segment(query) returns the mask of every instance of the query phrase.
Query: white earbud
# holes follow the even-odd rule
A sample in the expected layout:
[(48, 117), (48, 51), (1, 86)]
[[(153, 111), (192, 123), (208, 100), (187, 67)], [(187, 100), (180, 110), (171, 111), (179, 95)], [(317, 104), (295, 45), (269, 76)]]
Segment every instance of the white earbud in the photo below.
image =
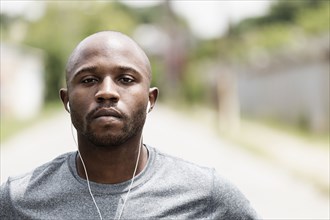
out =
[(68, 101), (67, 105), (67, 109), (70, 114), (70, 106)]
[(147, 115), (148, 114), (150, 110), (150, 104), (151, 106), (150, 101), (148, 101), (147, 107), (146, 110)]

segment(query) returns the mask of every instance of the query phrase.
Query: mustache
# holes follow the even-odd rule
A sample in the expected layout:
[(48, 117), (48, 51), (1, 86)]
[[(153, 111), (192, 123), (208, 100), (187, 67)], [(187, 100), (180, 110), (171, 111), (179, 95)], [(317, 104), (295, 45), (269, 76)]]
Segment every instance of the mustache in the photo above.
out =
[(90, 121), (97, 117), (98, 115), (102, 114), (106, 114), (111, 113), (111, 115), (113, 114), (117, 117), (121, 119), (123, 119), (127, 118), (126, 114), (125, 114), (117, 108), (116, 109), (113, 105), (109, 105), (103, 104), (104, 105), (99, 105), (88, 113), (86, 117), (87, 120)]

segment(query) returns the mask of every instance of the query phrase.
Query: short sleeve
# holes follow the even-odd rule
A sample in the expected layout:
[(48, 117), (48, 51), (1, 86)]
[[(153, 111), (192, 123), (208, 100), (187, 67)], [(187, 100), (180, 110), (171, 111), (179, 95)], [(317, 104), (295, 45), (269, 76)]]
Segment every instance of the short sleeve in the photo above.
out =
[(0, 187), (0, 205), (1, 203), (0, 219), (6, 220), (9, 219), (16, 219), (15, 214), (15, 212), (13, 211), (10, 194), (10, 187), (9, 189), (10, 182), (8, 179), (7, 182), (3, 183)]
[(241, 193), (239, 189), (227, 180), (223, 178), (213, 170), (213, 188), (211, 193), (213, 214), (212, 219), (240, 220), (260, 219), (255, 211), (250, 204), (246, 197)]

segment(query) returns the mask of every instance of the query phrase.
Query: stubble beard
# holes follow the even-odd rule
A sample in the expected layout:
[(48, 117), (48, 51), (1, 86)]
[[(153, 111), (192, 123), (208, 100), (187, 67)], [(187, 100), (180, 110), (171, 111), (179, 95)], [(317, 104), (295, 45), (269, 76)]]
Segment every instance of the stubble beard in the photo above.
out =
[(71, 114), (72, 122), (77, 130), (77, 132), (84, 136), (84, 137), (94, 145), (98, 147), (115, 147), (123, 144), (129, 140), (133, 137), (138, 135), (142, 133), (142, 131), (146, 118), (145, 108), (140, 108), (133, 112), (132, 111), (131, 117), (124, 115), (121, 119), (124, 124), (120, 131), (116, 131), (116, 134), (110, 132), (106, 134), (100, 134), (94, 131), (91, 126), (91, 120), (87, 118), (84, 127), (82, 121), (83, 117), (79, 117), (77, 113), (73, 110), (71, 110)]

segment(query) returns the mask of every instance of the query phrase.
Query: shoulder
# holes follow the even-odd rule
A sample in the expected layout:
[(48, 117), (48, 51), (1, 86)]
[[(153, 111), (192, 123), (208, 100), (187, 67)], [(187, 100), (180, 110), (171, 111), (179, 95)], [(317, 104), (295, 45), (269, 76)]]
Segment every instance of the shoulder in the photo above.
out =
[(157, 166), (163, 167), (169, 169), (171, 169), (171, 173), (176, 173), (182, 175), (187, 178), (203, 179), (208, 181), (212, 181), (214, 169), (196, 164), (196, 163), (191, 162), (181, 158), (164, 153), (156, 149), (154, 149), (156, 156), (157, 160)]
[(36, 198), (41, 198), (44, 194), (48, 193), (53, 184), (57, 184), (58, 174), (63, 170), (67, 170), (67, 168), (62, 169), (66, 164), (66, 162), (69, 156), (75, 154), (72, 152), (70, 152), (57, 157), (51, 161), (40, 166), (27, 173), (17, 176), (8, 178), (7, 181), (0, 186), (0, 198), (1, 206), (0, 219), (19, 219), (17, 210), (25, 210), (26, 207), (31, 207), (31, 202), (36, 200)]
[(215, 171), (213, 168), (202, 166), (198, 164), (191, 162), (181, 158), (167, 154), (162, 152), (157, 149), (153, 148), (153, 151), (155, 160), (153, 163), (153, 168), (154, 172), (153, 179), (157, 178), (158, 184), (163, 183), (165, 186), (165, 188), (170, 186), (171, 189), (181, 193), (188, 194), (191, 196), (197, 196), (204, 199), (207, 203), (212, 200), (212, 193), (214, 185), (214, 181)]
[(44, 164), (24, 174), (8, 178), (6, 183), (3, 183), (1, 187), (1, 191), (7, 190), (6, 189), (6, 188), (10, 187), (11, 194), (16, 193), (20, 194), (21, 192), (22, 194), (29, 184), (30, 187), (33, 183), (36, 185), (40, 183), (40, 181), (53, 173), (66, 162), (68, 157), (73, 154), (74, 154), (74, 152), (70, 152), (61, 155), (57, 157), (51, 161)]
[(156, 156), (160, 162), (159, 163), (165, 168), (159, 169), (163, 178), (167, 180), (166, 176), (171, 176), (173, 180), (170, 183), (179, 183), (178, 186), (185, 189), (185, 192), (190, 191), (194, 191), (201, 196), (202, 195), (207, 199), (208, 207), (211, 214), (212, 212), (212, 219), (258, 219), (257, 215), (247, 199), (235, 185), (225, 178), (223, 177), (213, 168), (201, 166), (183, 159), (160, 152), (155, 149)]
[(218, 173), (214, 172), (213, 178), (212, 197), (212, 201), (211, 206), (212, 204), (215, 217), (216, 218), (220, 217), (226, 219), (260, 219), (254, 209), (251, 205), (250, 202), (239, 189), (235, 185), (225, 178), (219, 175)]

